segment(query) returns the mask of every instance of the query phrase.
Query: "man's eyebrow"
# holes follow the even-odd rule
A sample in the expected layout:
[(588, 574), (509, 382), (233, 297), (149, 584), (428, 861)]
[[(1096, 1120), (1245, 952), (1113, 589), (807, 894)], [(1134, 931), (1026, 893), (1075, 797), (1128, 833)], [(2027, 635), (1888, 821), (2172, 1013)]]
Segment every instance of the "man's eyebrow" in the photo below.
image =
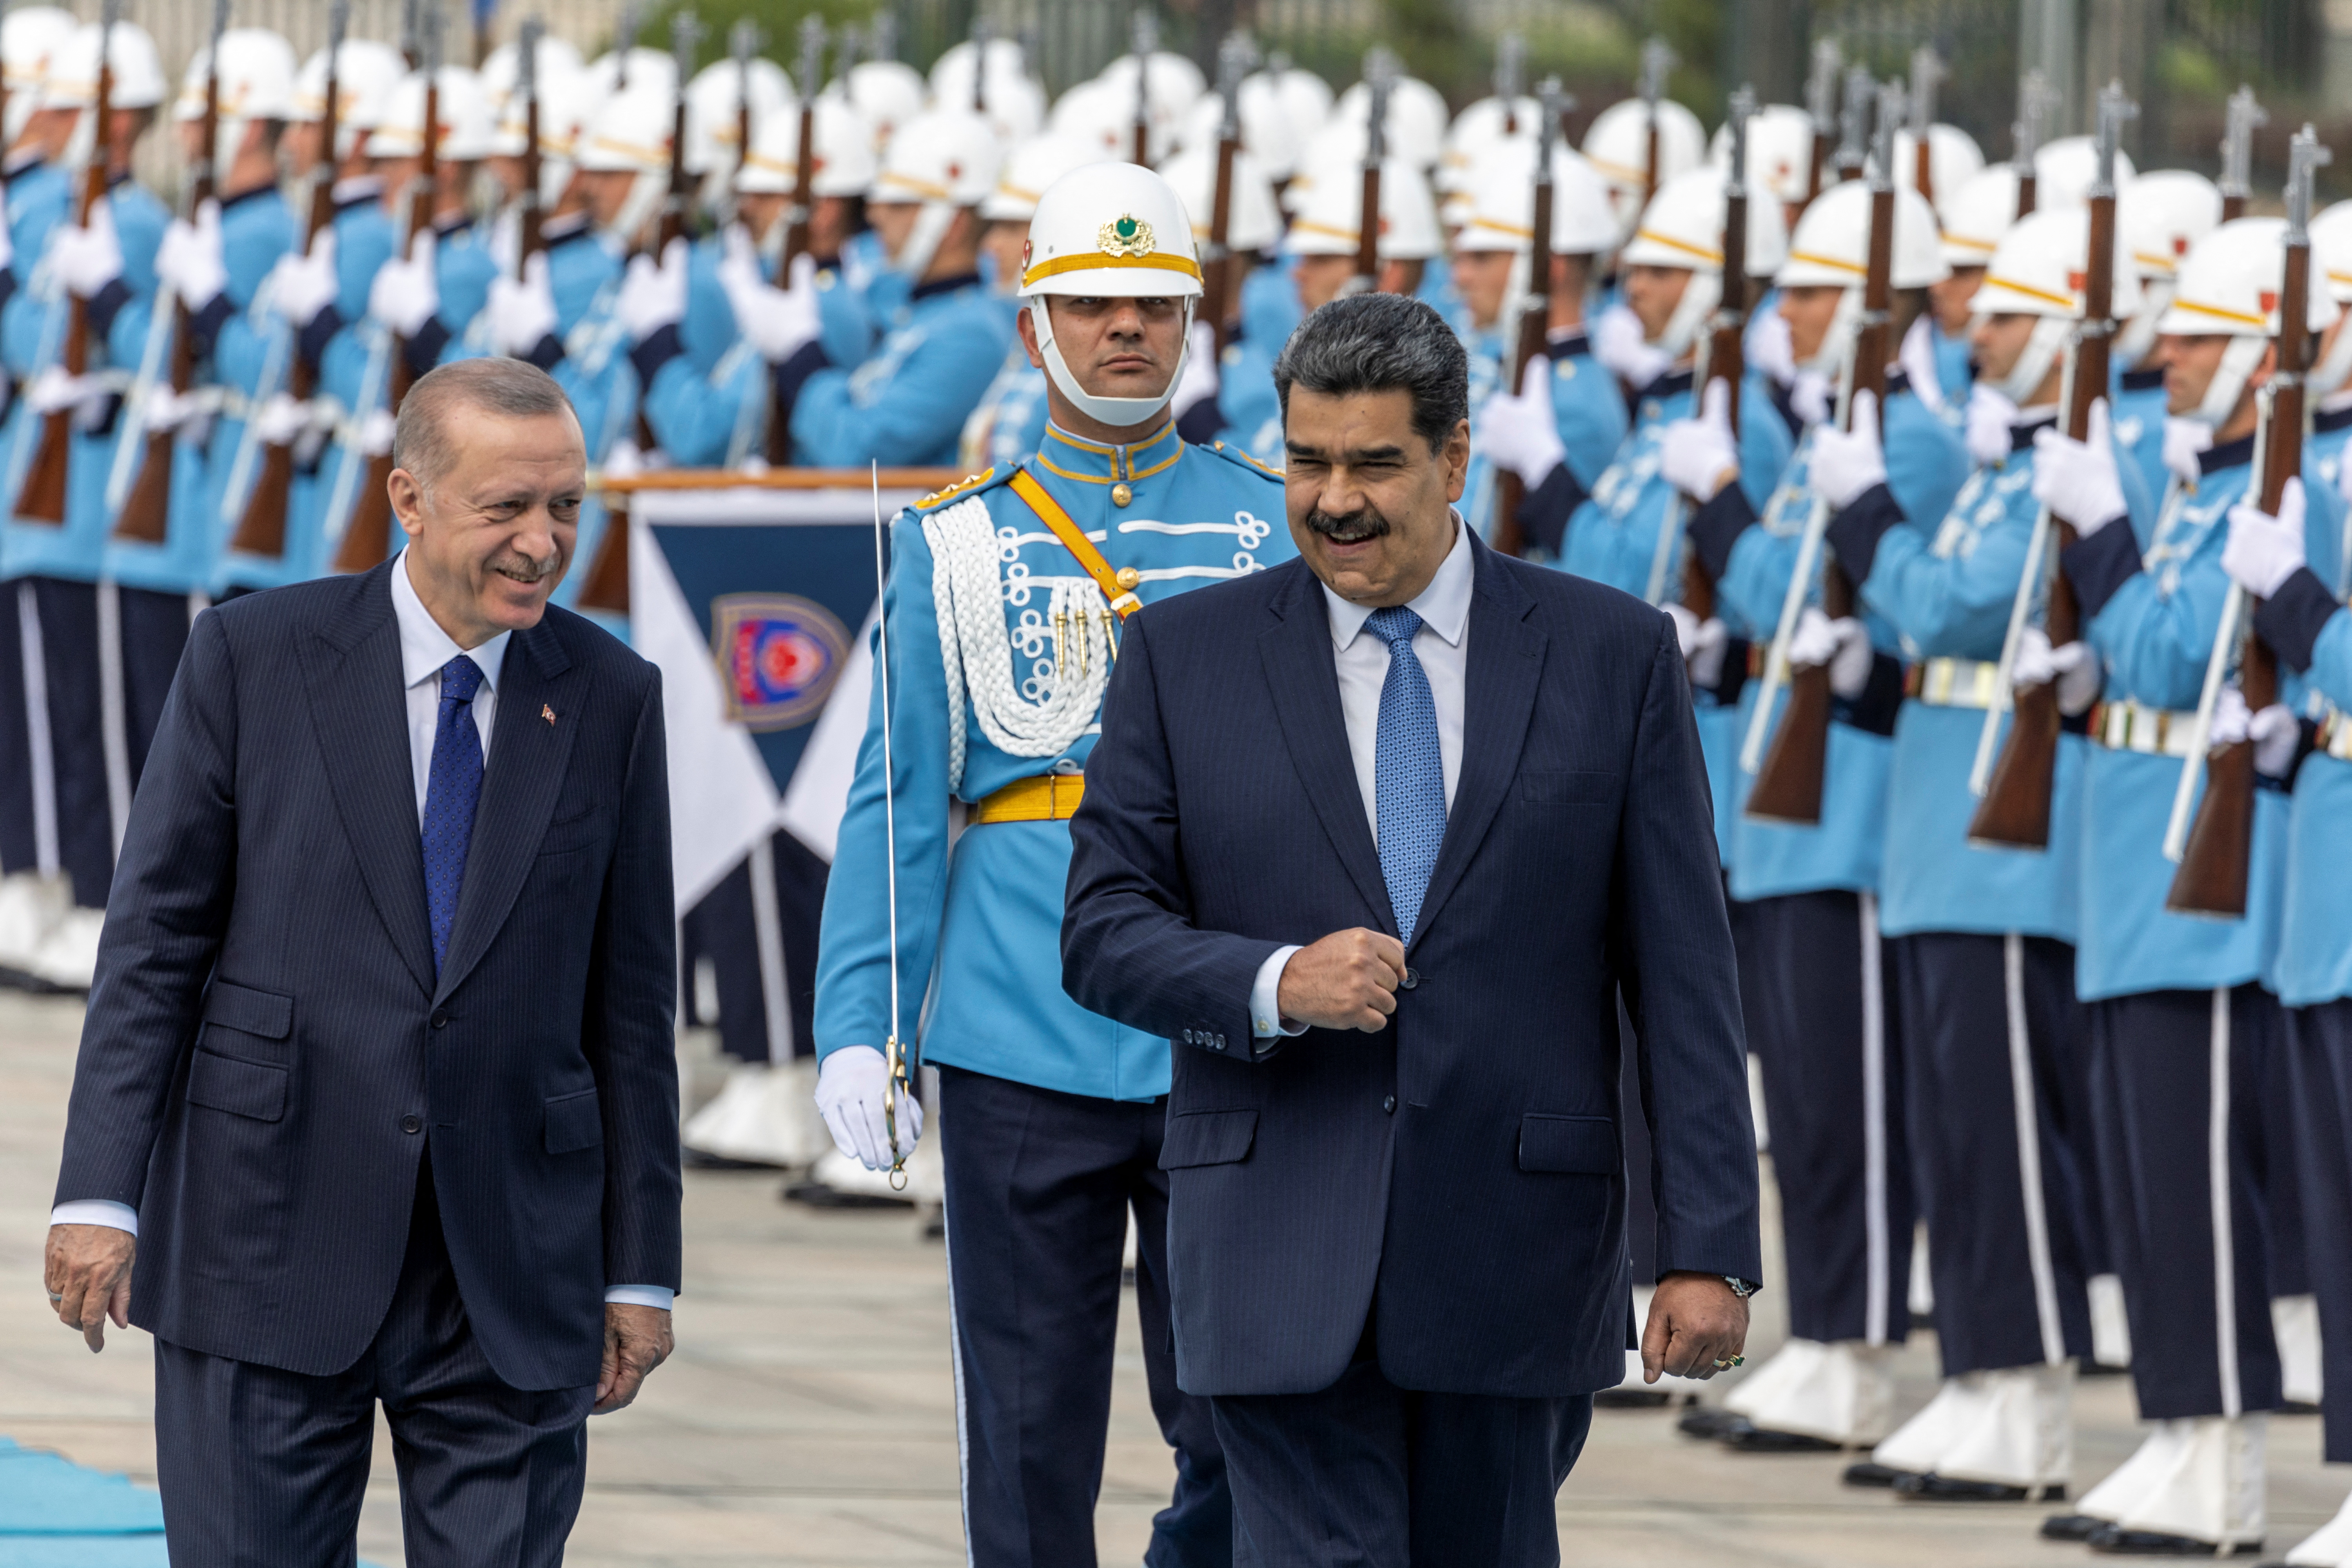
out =
[[(1406, 455), (1405, 447), (1392, 443), (1381, 446), (1349, 449), (1339, 454), (1340, 460), (1354, 465), (1401, 458)], [(1286, 450), (1289, 455), (1312, 459), (1328, 460), (1326, 453), (1319, 447), (1286, 440)]]

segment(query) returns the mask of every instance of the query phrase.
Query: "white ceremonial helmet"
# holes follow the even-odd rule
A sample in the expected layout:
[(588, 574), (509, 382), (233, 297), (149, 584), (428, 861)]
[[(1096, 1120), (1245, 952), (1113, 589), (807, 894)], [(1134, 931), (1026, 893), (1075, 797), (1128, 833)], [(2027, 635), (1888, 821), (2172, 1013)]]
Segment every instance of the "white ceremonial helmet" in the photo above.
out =
[[(381, 123), (395, 85), (408, 73), (400, 53), (384, 44), (370, 39), (346, 38), (336, 53), (337, 146), (332, 154), (337, 161), (350, 153), (361, 139)], [(322, 47), (303, 63), (297, 77), (290, 121), (303, 123), (322, 121), (326, 107), (327, 52)]]
[[(1244, 78), (1238, 93), (1241, 143), (1272, 181), (1287, 179), (1297, 167), (1305, 142), (1271, 79), (1262, 75)], [(1178, 129), (1176, 145), (1181, 152), (1202, 146), (1213, 151), (1221, 136), (1223, 116), (1223, 95), (1211, 91), (1194, 102)]]
[[(2039, 388), (2085, 313), (2090, 229), (2087, 210), (2080, 205), (2038, 210), (2009, 226), (1988, 261), (1985, 278), (1971, 300), (1971, 313), (1979, 317), (2018, 314), (2040, 317), (2017, 363), (1995, 389), (2021, 405)], [(2127, 320), (2142, 308), (2139, 280), (2119, 242), (2113, 263), (2112, 310), (2116, 320)]]
[(2186, 170), (2160, 170), (2140, 174), (2120, 188), (2116, 216), (2120, 238), (2134, 268), (2145, 279), (2172, 278), (2196, 241), (2220, 226), (2222, 202), (2218, 187), (2202, 174)]
[[(987, 118), (1001, 144), (1010, 145), (1034, 136), (1044, 124), (1047, 107), (1044, 90), (1029, 72), (1025, 48), (1013, 39), (999, 37), (989, 40), (981, 112)], [(931, 102), (940, 108), (973, 109), (977, 51), (969, 39), (950, 47), (934, 63), (928, 78)]]
[[(1360, 248), (1362, 170), (1358, 163), (1315, 166), (1310, 184), (1281, 247), (1285, 254), (1296, 255), (1355, 255)], [(1443, 237), (1432, 193), (1419, 171), (1402, 158), (1391, 156), (1381, 164), (1377, 254), (1381, 260), (1425, 260), (1443, 254)]]
[(582, 172), (634, 174), (635, 178), (610, 229), (618, 236), (635, 236), (666, 197), (675, 121), (674, 90), (667, 81), (649, 74), (642, 80), (633, 77), (629, 87), (603, 100), (585, 119), (575, 142), (572, 162)]
[(26, 5), (10, 9), (0, 20), (0, 76), (4, 76), (7, 99), (5, 129), (5, 141), (12, 145), (41, 101), (41, 90), (55, 54), (75, 32), (79, 25), (73, 14), (53, 5)]
[[(1450, 113), (1443, 95), (1426, 82), (1409, 76), (1399, 76), (1391, 82), (1385, 122), (1386, 152), (1427, 173), (1441, 161)], [(1370, 110), (1370, 88), (1360, 80), (1340, 94), (1326, 121), (1324, 131), (1338, 123), (1354, 127), (1354, 155), (1361, 159)]]
[(639, 46), (629, 48), (625, 59), (616, 51), (608, 51), (584, 67), (587, 77), (603, 94), (610, 95), (625, 90), (632, 93), (654, 88), (666, 96), (674, 96), (677, 85), (677, 66), (673, 56), (666, 51)]
[[(2176, 273), (2174, 298), (2157, 324), (2160, 334), (2188, 336), (2228, 335), (2231, 340), (2199, 407), (2188, 416), (2214, 426), (2225, 422), (2280, 327), (2280, 307), (2284, 265), (2285, 220), (2268, 216), (2240, 218), (2219, 226), (2193, 245)], [(2325, 331), (2343, 311), (2331, 289), (2311, 289), (2305, 321), (2311, 332)]]
[[(1870, 240), (1872, 194), (1864, 183), (1848, 180), (1826, 190), (1809, 205), (1790, 238), (1787, 257), (1772, 280), (1780, 288), (1835, 287), (1843, 290), (1825, 337), (1810, 368), (1832, 376), (1850, 354), (1860, 329)], [(1914, 190), (1901, 187), (1896, 192), (1890, 286), (1900, 290), (1924, 288), (1949, 278), (1932, 206)]]
[[(2036, 178), (2036, 210), (2085, 205), (2096, 175), (2097, 155), (2095, 141), (2089, 136), (2071, 136), (2046, 142), (2037, 150), (2033, 163)], [(2119, 149), (2116, 155), (2115, 179), (2118, 191), (2127, 187), (2137, 172), (2129, 155)]]
[(1431, 180), (1439, 204), (1441, 222), (1449, 233), (1458, 231), (1470, 220), (1474, 205), (1474, 193), (1485, 175), (1505, 166), (1518, 172), (1531, 182), (1538, 144), (1533, 135), (1504, 135), (1500, 116), (1488, 121), (1486, 129), (1449, 147)]
[[(2352, 201), (2336, 203), (2312, 217), (2307, 227), (2311, 245), (2312, 285), (2315, 292), (2323, 289), (2340, 306), (2352, 305)], [(2352, 323), (2345, 323), (2321, 360), (2306, 374), (2306, 386), (2313, 395), (2324, 397), (2339, 390), (2352, 378)]]
[[(1987, 166), (1979, 145), (1963, 129), (1937, 121), (1928, 128), (1928, 154), (1935, 207), (1939, 215), (1967, 184)], [(1898, 128), (1895, 137), (1894, 163), (1898, 188), (1916, 191), (1917, 172), (1916, 136), (1908, 127)]]
[[(1228, 250), (1241, 256), (1269, 250), (1285, 234), (1281, 215), (1274, 201), (1272, 182), (1262, 165), (1244, 149), (1235, 149), (1228, 217)], [(1178, 193), (1188, 214), (1197, 247), (1205, 248), (1211, 237), (1217, 157), (1214, 142), (1179, 153), (1161, 166), (1158, 173)]]
[[(1763, 191), (1785, 205), (1805, 201), (1811, 184), (1813, 128), (1811, 117), (1801, 108), (1783, 104), (1768, 104), (1759, 109), (1747, 123), (1747, 179), (1751, 197)], [(1707, 162), (1717, 168), (1728, 168), (1730, 141), (1728, 125), (1718, 127), (1709, 143)]]
[[(1629, 235), (1643, 214), (1650, 116), (1646, 103), (1636, 98), (1621, 100), (1601, 111), (1588, 129), (1581, 152), (1610, 184), (1622, 233)], [(1661, 192), (1669, 182), (1703, 163), (1706, 137), (1697, 117), (1679, 102), (1663, 98), (1657, 102), (1658, 157), (1657, 185)]]
[[(520, 50), (517, 42), (510, 40), (493, 48), (484, 59), (478, 74), (486, 93), (501, 113), (518, 86)], [(587, 68), (574, 45), (557, 35), (542, 30), (535, 53), (536, 82), (542, 93), (549, 82), (556, 78), (580, 75)]]
[[(1167, 50), (1155, 50), (1150, 55), (1147, 77), (1148, 112), (1155, 123), (1170, 133), (1209, 87), (1200, 68), (1188, 58)], [(1122, 93), (1132, 109), (1137, 90), (1137, 61), (1131, 51), (1112, 60), (1094, 79)]]
[(1098, 147), (1073, 139), (1038, 134), (1013, 145), (999, 166), (994, 185), (980, 205), (980, 217), (989, 221), (1024, 221), (1033, 217), (1044, 191), (1074, 168), (1108, 160)]
[[(1076, 84), (1056, 100), (1049, 115), (1045, 134), (1086, 145), (1101, 160), (1129, 162), (1134, 154), (1134, 94), (1097, 79)], [(1166, 126), (1147, 118), (1145, 132), (1146, 156), (1156, 163), (1167, 151), (1170, 143)]]
[(899, 128), (923, 112), (927, 93), (927, 82), (913, 68), (894, 58), (858, 61), (845, 74), (846, 98), (873, 131), (877, 156)]
[(986, 121), (968, 110), (934, 109), (908, 121), (892, 135), (866, 195), (871, 204), (919, 204), (920, 211), (900, 254), (891, 259), (893, 269), (919, 281), (960, 210), (977, 207), (992, 190), (1001, 153)]
[[(1509, 251), (1530, 254), (1534, 231), (1533, 146), (1509, 156), (1498, 158), (1483, 170), (1470, 195), (1469, 211), (1454, 241), (1456, 251)], [(1617, 245), (1618, 232), (1606, 183), (1581, 154), (1562, 143), (1554, 147), (1551, 248), (1555, 254), (1589, 256), (1605, 252)]]
[[(541, 199), (551, 206), (561, 196), (572, 174), (572, 163), (585, 122), (603, 100), (583, 72), (540, 79), (536, 88), (540, 112)], [(500, 115), (491, 140), (491, 156), (520, 157), (526, 150), (528, 101), (518, 95), (510, 97)]]
[[(1087, 164), (1065, 174), (1043, 194), (1032, 219), (1021, 286), (1048, 374), (1061, 394), (1089, 416), (1117, 427), (1139, 425), (1160, 411), (1181, 381), (1190, 352), (1190, 325), (1203, 287), (1190, 217), (1178, 193), (1161, 177), (1131, 163)], [(1166, 388), (1155, 398), (1103, 397), (1086, 391), (1071, 373), (1055, 340), (1047, 297), (1055, 294), (1119, 298), (1161, 297), (1181, 299), (1185, 316), (1184, 346)]]
[(1532, 143), (1538, 134), (1542, 108), (1537, 100), (1522, 95), (1509, 100), (1492, 95), (1471, 103), (1454, 117), (1444, 134), (1433, 183), (1440, 193), (1465, 192), (1476, 184), (1479, 163), (1489, 149), (1507, 142), (1526, 140)]
[[(436, 158), (452, 163), (475, 162), (493, 154), (497, 148), (496, 129), (488, 100), (474, 73), (461, 67), (445, 66), (436, 74)], [(365, 143), (365, 153), (371, 158), (406, 158), (422, 155), (426, 80), (421, 72), (405, 76), (394, 85), (379, 120)]]
[(767, 119), (779, 115), (797, 116), (797, 98), (782, 68), (772, 60), (756, 56), (740, 66), (732, 58), (722, 58), (703, 68), (688, 84), (689, 141), (686, 166), (696, 174), (732, 171), (743, 153), (738, 145), (741, 105), (748, 95), (754, 138)]
[(2015, 221), (2018, 188), (2016, 171), (2010, 163), (1991, 164), (1959, 187), (1948, 199), (1938, 202), (1943, 255), (1952, 268), (1979, 268), (1987, 266), (2004, 237)]
[[(1691, 346), (1721, 301), (1722, 235), (1726, 209), (1723, 170), (1701, 166), (1684, 173), (1664, 185), (1643, 211), (1634, 231), (1617, 257), (1620, 268), (1638, 265), (1688, 270), (1694, 275), (1655, 346), (1677, 357)], [(1780, 270), (1789, 250), (1785, 217), (1778, 202), (1751, 200), (1748, 204), (1746, 270), (1750, 279), (1770, 279)]]
[(1247, 79), (1266, 82), (1274, 90), (1302, 147), (1329, 119), (1336, 100), (1332, 90), (1320, 76), (1303, 68), (1286, 65), (1255, 74)]
[[(811, 175), (811, 195), (819, 198), (864, 195), (879, 170), (869, 129), (856, 110), (839, 94), (821, 94), (811, 110), (816, 159)], [(737, 189), (748, 193), (790, 194), (797, 190), (800, 116), (796, 109), (755, 121), (751, 152), (737, 179)]]
[[(221, 35), (218, 109), (220, 128), (215, 141), (215, 157), (225, 163), (243, 141), (246, 126), (253, 121), (289, 121), (294, 113), (294, 79), (299, 67), (291, 47), (279, 34), (262, 28), (230, 28)], [(174, 119), (184, 122), (202, 120), (212, 49), (208, 43), (192, 56), (173, 110)]]
[[(121, 110), (152, 109), (160, 105), (169, 94), (153, 37), (135, 23), (117, 20), (106, 47), (110, 106)], [(47, 74), (38, 93), (42, 109), (86, 109), (96, 104), (100, 26), (92, 23), (79, 28), (53, 52)]]

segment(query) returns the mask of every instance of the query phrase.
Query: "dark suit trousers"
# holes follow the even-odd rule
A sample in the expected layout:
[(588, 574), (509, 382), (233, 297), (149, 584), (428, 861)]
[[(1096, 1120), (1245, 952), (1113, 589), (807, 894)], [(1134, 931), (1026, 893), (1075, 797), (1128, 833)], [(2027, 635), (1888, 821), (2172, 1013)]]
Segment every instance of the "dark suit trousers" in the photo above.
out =
[(1555, 1568), (1560, 1560), (1554, 1501), (1590, 1433), (1591, 1397), (1528, 1398), (1415, 1392), (1391, 1384), (1379, 1368), (1369, 1323), (1350, 1365), (1331, 1387), (1308, 1394), (1217, 1396), (1211, 1400), (1234, 1500), (1234, 1568)]
[(1146, 1373), (1153, 1412), (1175, 1456), (1177, 1479), (1171, 1504), (1155, 1517), (1148, 1568), (1220, 1568), (1232, 1561), (1233, 1532), (1224, 1468), (1206, 1401), (1178, 1390), (1168, 1302), (1166, 1173), (1159, 1169), (1166, 1102), (1125, 1102), (1073, 1095), (942, 1065), (940, 1118), (966, 1525), (971, 1561), (980, 1568), (1095, 1568), (1095, 1512), (1104, 1461), (1127, 1220), (1131, 1207), (1139, 1237), (1136, 1289)]
[(532, 1568), (560, 1564), (584, 1486), (584, 1423), (595, 1387), (525, 1393), (499, 1381), (471, 1331), (446, 1250), (427, 1161), (423, 1163), (403, 1273), (376, 1340), (349, 1370), (315, 1377), (155, 1342), (158, 1465), (170, 1557), (176, 1568), (347, 1568), (355, 1562), (355, 1528), (370, 1467), (375, 1403), (382, 1401), (393, 1439), (402, 1501), (406, 1561), (415, 1568)]

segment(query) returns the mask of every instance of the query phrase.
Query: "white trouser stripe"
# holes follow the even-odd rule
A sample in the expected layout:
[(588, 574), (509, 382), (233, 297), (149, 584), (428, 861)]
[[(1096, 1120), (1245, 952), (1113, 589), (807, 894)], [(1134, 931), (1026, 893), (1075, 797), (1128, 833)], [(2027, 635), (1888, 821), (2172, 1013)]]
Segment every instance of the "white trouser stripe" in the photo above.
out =
[(1874, 893), (1859, 893), (1863, 1023), (1865, 1180), (1866, 1298), (1864, 1339), (1872, 1346), (1884, 1345), (1888, 1340), (1890, 1245), (1887, 1198), (1887, 1120), (1884, 997), (1878, 915)]
[(127, 717), (120, 591), (114, 581), (100, 579), (95, 593), (101, 706), (101, 730), (112, 846), (118, 858), (124, 837), (131, 796), (128, 752)]
[(766, 1037), (772, 1064), (782, 1065), (793, 1060), (793, 1043), (781, 932), (780, 901), (776, 886), (772, 838), (762, 836), (749, 855), (749, 876), (753, 910), (755, 944), (762, 993)]
[(46, 879), (58, 876), (61, 865), (57, 809), (53, 740), (49, 719), (41, 624), (35, 585), (29, 579), (19, 582), (18, 597), (21, 657), (25, 687), (29, 764), (37, 872)]
[(2209, 1189), (2212, 1238), (2219, 1379), (2224, 1416), (2234, 1418), (2242, 1415), (2242, 1395), (2236, 1339), (2235, 1265), (2230, 1152), (2231, 1023), (2230, 989), (2218, 986), (2212, 994), (2210, 1062)]
[(2066, 1353), (2051, 1256), (2039, 1142), (2038, 1105), (2031, 1057), (2024, 986), (2022, 935), (2010, 932), (2003, 939), (2008, 1040), (2014, 1121), (2030, 1268), (2032, 1279), (2039, 1327), (2045, 1362), (2053, 1367), (2064, 1363)]

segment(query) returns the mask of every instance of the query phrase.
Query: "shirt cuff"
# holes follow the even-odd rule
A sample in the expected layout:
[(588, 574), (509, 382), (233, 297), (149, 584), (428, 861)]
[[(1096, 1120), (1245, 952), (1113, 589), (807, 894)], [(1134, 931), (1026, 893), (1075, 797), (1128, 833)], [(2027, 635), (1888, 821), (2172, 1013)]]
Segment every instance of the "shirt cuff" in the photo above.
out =
[(628, 1304), (650, 1307), (671, 1311), (676, 1292), (668, 1289), (648, 1285), (617, 1285), (608, 1287), (604, 1294), (606, 1304)]
[(136, 1237), (139, 1228), (137, 1211), (130, 1205), (110, 1200), (77, 1200), (58, 1204), (52, 1209), (51, 1225), (91, 1225), (121, 1229)]
[(1307, 1026), (1282, 1017), (1278, 1008), (1279, 981), (1289, 959), (1302, 949), (1298, 943), (1276, 948), (1260, 966), (1250, 996), (1253, 1034), (1259, 1038), (1302, 1035)]

